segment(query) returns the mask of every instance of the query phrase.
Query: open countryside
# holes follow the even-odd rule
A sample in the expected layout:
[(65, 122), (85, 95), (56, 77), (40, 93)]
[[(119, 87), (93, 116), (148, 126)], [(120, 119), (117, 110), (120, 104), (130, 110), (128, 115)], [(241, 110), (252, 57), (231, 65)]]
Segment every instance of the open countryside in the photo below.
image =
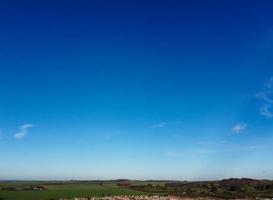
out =
[(147, 199), (170, 200), (170, 197), (178, 199), (180, 198), (205, 199), (264, 199), (273, 198), (273, 181), (265, 180), (243, 179), (226, 179), (228, 180), (214, 181), (191, 182), (181, 181), (138, 181), (122, 180), (100, 181), (88, 181), (38, 182), (2, 182), (0, 185), (0, 200), (56, 200), (63, 199), (84, 198), (89, 199), (92, 197), (105, 197), (92, 200), (126, 200), (130, 199), (137, 200)]

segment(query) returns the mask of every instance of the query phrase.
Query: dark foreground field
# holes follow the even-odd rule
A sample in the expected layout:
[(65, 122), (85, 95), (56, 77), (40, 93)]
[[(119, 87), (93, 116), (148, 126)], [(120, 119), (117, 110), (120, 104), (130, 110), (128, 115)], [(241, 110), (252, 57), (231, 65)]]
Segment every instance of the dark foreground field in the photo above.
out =
[[(93, 182), (57, 182), (53, 183), (47, 182), (0, 182), (0, 200), (46, 200), (64, 198), (82, 197), (97, 196), (122, 195), (133, 195), (146, 194), (145, 192), (137, 191), (126, 187), (122, 187), (113, 182), (107, 183), (102, 183), (104, 184)], [(46, 190), (26, 190), (24, 189), (32, 187), (37, 186), (43, 186)], [(14, 192), (13, 189), (17, 189)]]
[(50, 200), (63, 198), (86, 197), (96, 197), (122, 195), (166, 195), (186, 198), (190, 197), (193, 199), (201, 197), (204, 199), (273, 199), (273, 181), (269, 180), (239, 179), (225, 179), (227, 180), (213, 181), (185, 182), (181, 181), (134, 181), (126, 180), (104, 181), (81, 181), (51, 182), (24, 182), (20, 181), (10, 182), (0, 182), (0, 200)]

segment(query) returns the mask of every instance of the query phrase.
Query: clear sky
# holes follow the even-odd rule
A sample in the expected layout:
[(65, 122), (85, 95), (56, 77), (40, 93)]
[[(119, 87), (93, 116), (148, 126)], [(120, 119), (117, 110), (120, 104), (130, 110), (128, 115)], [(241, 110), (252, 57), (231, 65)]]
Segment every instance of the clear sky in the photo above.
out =
[(115, 178), (201, 180), (235, 177), (273, 178), (273, 2), (269, 0), (254, 1), (248, 0), (220, 1), (216, 0), (200, 1), (121, 0), (59, 1), (19, 1), (1, 0), (0, 6), (0, 179), (110, 179)]

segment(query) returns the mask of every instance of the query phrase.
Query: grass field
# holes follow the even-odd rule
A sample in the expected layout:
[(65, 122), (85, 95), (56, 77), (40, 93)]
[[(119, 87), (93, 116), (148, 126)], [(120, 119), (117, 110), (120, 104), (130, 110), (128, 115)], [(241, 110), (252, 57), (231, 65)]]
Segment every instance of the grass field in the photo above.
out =
[[(0, 182), (0, 200), (46, 200), (64, 198), (82, 197), (112, 195), (133, 195), (147, 194), (142, 192), (131, 190), (132, 189), (117, 186), (116, 183), (105, 183), (102, 185), (95, 183), (90, 182), (84, 183), (57, 183), (35, 182)], [(8, 187), (8, 186), (19, 187), (29, 186), (30, 185), (41, 185), (45, 186), (48, 190), (40, 191), (11, 191), (1, 190), (1, 188)]]

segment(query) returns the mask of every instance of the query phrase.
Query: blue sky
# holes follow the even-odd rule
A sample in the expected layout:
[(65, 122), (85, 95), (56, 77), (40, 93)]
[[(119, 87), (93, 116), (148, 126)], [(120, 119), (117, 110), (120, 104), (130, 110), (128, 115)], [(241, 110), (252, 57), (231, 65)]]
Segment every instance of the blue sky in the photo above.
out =
[(269, 1), (150, 1), (97, 1), (0, 1), (0, 179), (110, 179), (115, 178), (201, 180), (235, 177), (273, 178), (273, 11), (273, 3)]

